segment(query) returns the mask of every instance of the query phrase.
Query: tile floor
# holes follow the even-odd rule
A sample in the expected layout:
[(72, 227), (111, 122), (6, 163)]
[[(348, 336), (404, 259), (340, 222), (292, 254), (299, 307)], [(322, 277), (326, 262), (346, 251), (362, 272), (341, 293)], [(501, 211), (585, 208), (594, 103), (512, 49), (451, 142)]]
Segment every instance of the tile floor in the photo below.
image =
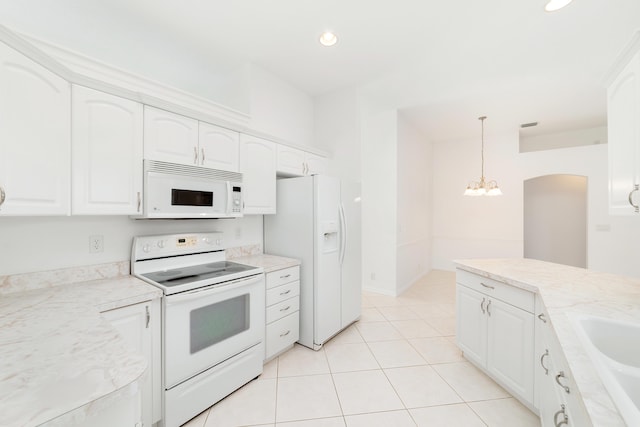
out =
[(398, 298), (364, 292), (362, 316), (360, 320), (335, 337), (317, 352), (298, 345), (266, 365), (262, 375), (190, 421), (184, 427), (227, 427), (248, 426), (271, 427), (397, 427), (413, 426), (444, 427), (519, 427), (540, 426), (539, 419), (504, 390), (463, 358), (455, 343), (455, 275), (449, 272), (433, 271)]

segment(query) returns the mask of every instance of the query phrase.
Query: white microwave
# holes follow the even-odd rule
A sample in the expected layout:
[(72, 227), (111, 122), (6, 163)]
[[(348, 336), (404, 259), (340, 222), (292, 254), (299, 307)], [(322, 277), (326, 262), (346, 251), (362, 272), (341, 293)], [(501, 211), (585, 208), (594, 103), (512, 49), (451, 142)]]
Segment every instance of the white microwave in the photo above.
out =
[(175, 219), (198, 218), (227, 218), (242, 217), (243, 213), (242, 184), (242, 174), (238, 173), (151, 160), (144, 160), (144, 184), (142, 202), (142, 214), (132, 217), (139, 219)]

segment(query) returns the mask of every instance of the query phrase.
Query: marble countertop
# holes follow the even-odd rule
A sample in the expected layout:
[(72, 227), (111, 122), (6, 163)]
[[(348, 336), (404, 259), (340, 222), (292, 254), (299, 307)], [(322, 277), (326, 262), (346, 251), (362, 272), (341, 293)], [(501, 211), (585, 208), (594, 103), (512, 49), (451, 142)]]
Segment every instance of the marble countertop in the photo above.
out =
[(232, 261), (257, 267), (262, 267), (266, 273), (286, 268), (301, 265), (300, 261), (296, 259), (272, 255), (266, 254), (256, 254), (234, 258), (233, 257)]
[(129, 386), (145, 373), (147, 363), (142, 356), (129, 349), (114, 328), (101, 316), (100, 312), (162, 297), (161, 290), (130, 276), (40, 288), (31, 285), (26, 291), (8, 293), (0, 296), (0, 408), (0, 426), (34, 426), (51, 421), (58, 422), (61, 418), (78, 419), (77, 412), (98, 399), (121, 392), (131, 392)]
[(461, 269), (509, 284), (539, 294), (547, 310), (550, 322), (564, 353), (588, 413), (594, 426), (626, 426), (605, 388), (586, 350), (579, 340), (570, 317), (577, 314), (584, 314), (625, 321), (640, 323), (640, 279), (627, 277), (529, 259), (472, 259), (470, 260), (456, 260), (455, 265)]

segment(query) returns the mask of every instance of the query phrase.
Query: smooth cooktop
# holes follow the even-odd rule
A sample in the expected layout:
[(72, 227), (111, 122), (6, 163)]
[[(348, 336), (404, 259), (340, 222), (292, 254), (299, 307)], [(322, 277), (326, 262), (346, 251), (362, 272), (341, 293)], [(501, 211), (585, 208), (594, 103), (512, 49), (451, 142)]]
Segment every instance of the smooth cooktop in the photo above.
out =
[(229, 261), (220, 261), (200, 265), (184, 267), (142, 274), (142, 276), (165, 287), (171, 287), (205, 280), (216, 279), (215, 281), (221, 281), (226, 276), (258, 269), (259, 268)]

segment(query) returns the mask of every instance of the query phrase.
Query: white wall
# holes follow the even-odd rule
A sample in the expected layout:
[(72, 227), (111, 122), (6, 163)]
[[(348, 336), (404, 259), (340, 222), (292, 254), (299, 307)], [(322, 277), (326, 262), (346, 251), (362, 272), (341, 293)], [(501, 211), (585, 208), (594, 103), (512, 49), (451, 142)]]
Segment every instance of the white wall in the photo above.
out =
[(286, 83), (271, 73), (252, 64), (250, 74), (250, 102), (251, 128), (277, 137), (291, 143), (309, 146), (314, 146), (314, 106), (313, 99), (305, 93)]
[(505, 195), (498, 197), (463, 197), (463, 193), (469, 181), (481, 179), (480, 137), (464, 141), (438, 142), (433, 144), (433, 249), (432, 268), (437, 269), (453, 269), (451, 259), (462, 258), (522, 257), (522, 180), (520, 176), (520, 161), (518, 157), (517, 133), (495, 137), (485, 135), (485, 176), (489, 179), (496, 179)]
[[(201, 220), (134, 220), (121, 216), (38, 217), (3, 217), (0, 221), (0, 276), (4, 275), (48, 270), (130, 260), (132, 238), (137, 235), (145, 235), (207, 231), (224, 231), (225, 246), (230, 247), (257, 244), (262, 245), (262, 215), (255, 215), (237, 219)], [(89, 253), (89, 235), (104, 235), (104, 253)]]
[(362, 115), (361, 123), (362, 171), (362, 231), (363, 289), (390, 295), (396, 295), (396, 231), (397, 215), (396, 200), (397, 178), (397, 152), (396, 148), (397, 130), (397, 114), (395, 109), (379, 112), (368, 112)]
[(357, 88), (348, 89), (329, 93), (315, 98), (315, 142), (318, 147), (332, 153), (327, 174), (339, 177), (343, 180), (361, 182), (361, 158), (359, 105)]
[(431, 267), (431, 197), (430, 193), (432, 169), (431, 160), (431, 143), (413, 127), (403, 116), (399, 114), (398, 119), (397, 142), (397, 211), (396, 294), (400, 294), (409, 287), (418, 279), (429, 271)]
[(524, 180), (524, 238), (523, 247), (524, 257), (579, 267), (586, 268), (587, 264), (587, 199), (588, 179), (583, 176), (560, 174), (553, 174)]
[(523, 257), (523, 181), (533, 177), (561, 173), (587, 176), (588, 180), (588, 268), (603, 271), (640, 277), (640, 264), (637, 260), (637, 255), (640, 251), (640, 218), (630, 217), (611, 217), (608, 213), (607, 145), (594, 145), (518, 154), (518, 135), (515, 133), (485, 137), (485, 176), (497, 180), (504, 194), (499, 197), (463, 197), (462, 193), (468, 180), (480, 178), (480, 153), (478, 140), (434, 143), (433, 236), (433, 269), (452, 269), (451, 260), (462, 258)]

